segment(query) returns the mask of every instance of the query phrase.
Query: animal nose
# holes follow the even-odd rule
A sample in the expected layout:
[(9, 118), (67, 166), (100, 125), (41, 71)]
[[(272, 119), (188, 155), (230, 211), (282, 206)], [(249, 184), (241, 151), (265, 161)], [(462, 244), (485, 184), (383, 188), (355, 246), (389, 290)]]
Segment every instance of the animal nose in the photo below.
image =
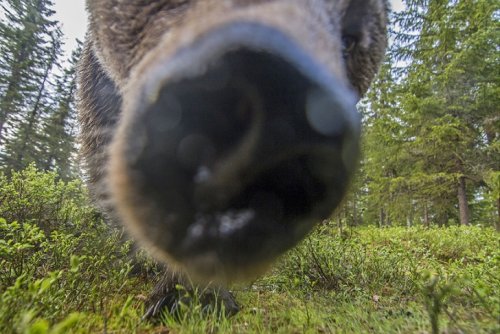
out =
[[(124, 220), (142, 221), (148, 226), (140, 232), (156, 249), (181, 263), (195, 276), (212, 277), (222, 274), (226, 277), (244, 276), (255, 267), (262, 267), (264, 258), (270, 261), (303, 237), (317, 221), (326, 218), (342, 199), (355, 168), (358, 155), (359, 120), (355, 107), (356, 98), (341, 78), (331, 75), (287, 36), (272, 28), (251, 24), (223, 27), (205, 36), (167, 61), (154, 65), (139, 88), (140, 100), (133, 107), (122, 127), (125, 134), (120, 163), (135, 198), (145, 203), (138, 213), (128, 213)], [(130, 201), (131, 195), (117, 196)]]

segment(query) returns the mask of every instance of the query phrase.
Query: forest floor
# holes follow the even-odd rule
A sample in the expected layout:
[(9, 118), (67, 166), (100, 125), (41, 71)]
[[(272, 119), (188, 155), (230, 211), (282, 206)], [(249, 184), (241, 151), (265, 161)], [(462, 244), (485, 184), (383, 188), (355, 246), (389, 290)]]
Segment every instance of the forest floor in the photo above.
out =
[[(13, 322), (0, 316), (0, 327), (6, 331), (30, 333), (298, 333), (500, 333), (500, 235), (492, 229), (478, 227), (424, 228), (357, 228), (340, 230), (332, 224), (324, 224), (297, 248), (282, 257), (269, 273), (256, 281), (231, 287), (242, 309), (236, 316), (227, 318), (216, 312), (203, 312), (201, 306), (195, 303), (185, 307), (175, 316), (165, 314), (161, 321), (155, 324), (141, 321), (144, 297), (151, 288), (151, 283), (137, 278), (128, 278), (117, 288), (109, 288), (101, 299), (90, 307), (82, 305), (66, 310), (59, 310), (49, 303), (52, 297), (55, 305), (60, 300), (50, 294), (52, 282), (64, 279), (58, 278), (39, 280), (38, 286), (27, 285), (33, 296), (47, 301), (34, 308), (35, 303), (21, 305), (16, 313), (18, 320)], [(95, 281), (85, 288), (84, 293), (95, 294), (105, 282)], [(13, 298), (24, 288), (22, 283), (17, 283), (19, 291), (10, 293)], [(4, 292), (1, 302), (9, 301)], [(47, 298), (36, 297), (48, 294)]]

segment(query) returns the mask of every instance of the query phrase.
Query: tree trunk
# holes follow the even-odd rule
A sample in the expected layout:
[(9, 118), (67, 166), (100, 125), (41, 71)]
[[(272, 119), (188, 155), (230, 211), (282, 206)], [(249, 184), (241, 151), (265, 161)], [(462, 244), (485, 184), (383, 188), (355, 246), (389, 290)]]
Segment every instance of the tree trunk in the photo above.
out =
[(413, 201), (414, 200), (410, 199), (409, 204), (409, 212), (407, 218), (407, 226), (408, 228), (413, 226), (414, 222), (414, 208)]
[(343, 228), (342, 223), (343, 225), (341, 214), (341, 212), (338, 212), (337, 218), (337, 222), (340, 233), (342, 233)]
[(354, 197), (353, 202), (353, 226), (357, 226), (359, 225), (358, 218), (357, 206), (356, 201), (357, 203), (357, 199), (358, 198)]
[(36, 99), (31, 111), (28, 116), (28, 121), (25, 127), (25, 132), (24, 130), (21, 149), (17, 152), (16, 162), (23, 166), (24, 155), (26, 151), (28, 145), (33, 145), (33, 141), (29, 138), (36, 135), (35, 127), (37, 119), (40, 113), (40, 107), (42, 98), (44, 93), (46, 89), (46, 85), (50, 71), (53, 66), (55, 59), (55, 54), (51, 57), (50, 62), (45, 69), (44, 75), (41, 83), (38, 89)]
[(385, 212), (384, 208), (381, 208), (380, 210), (379, 223), (379, 227), (383, 227), (385, 223)]
[(496, 228), (497, 232), (500, 232), (500, 196), (497, 200), (497, 220), (495, 226), (496, 224)]
[(430, 226), (429, 217), (428, 207), (427, 202), (424, 205), (424, 225), (427, 229)]
[(460, 222), (461, 226), (466, 226), (470, 225), (469, 218), (469, 209), (466, 194), (466, 185), (465, 178), (466, 177), (462, 176), (458, 178), (458, 190), (457, 194), (459, 206)]

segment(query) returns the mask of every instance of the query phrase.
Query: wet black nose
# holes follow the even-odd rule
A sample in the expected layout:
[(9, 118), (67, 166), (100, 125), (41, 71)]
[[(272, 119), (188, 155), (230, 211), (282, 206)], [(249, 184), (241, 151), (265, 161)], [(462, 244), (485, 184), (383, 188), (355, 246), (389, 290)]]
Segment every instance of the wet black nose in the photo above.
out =
[(144, 104), (129, 121), (124, 153), (132, 189), (147, 207), (140, 209), (145, 237), (158, 249), (184, 265), (196, 275), (206, 277), (233, 277), (259, 267), (292, 246), (306, 234), (316, 222), (327, 217), (342, 199), (355, 168), (358, 154), (358, 119), (352, 94), (340, 80), (330, 75), (284, 36), (271, 29), (260, 28), (262, 40), (270, 39), (270, 46), (257, 40), (225, 49), (193, 63), (195, 70), (187, 68), (184, 75), (172, 75), (161, 80), (158, 85), (144, 88)]

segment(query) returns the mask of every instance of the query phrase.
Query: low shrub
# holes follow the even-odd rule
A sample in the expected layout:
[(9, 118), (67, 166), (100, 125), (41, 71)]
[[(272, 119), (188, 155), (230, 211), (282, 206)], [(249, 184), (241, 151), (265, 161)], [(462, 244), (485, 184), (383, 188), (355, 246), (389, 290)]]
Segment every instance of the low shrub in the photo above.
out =
[[(124, 242), (120, 231), (110, 229), (88, 203), (85, 190), (80, 181), (66, 182), (59, 180), (56, 174), (36, 171), (32, 166), (23, 171), (13, 173), (10, 179), (0, 174), (0, 218), (0, 235), (0, 332), (21, 331), (23, 327), (32, 326), (43, 328), (45, 324), (61, 321), (76, 312), (94, 312), (101, 307), (105, 299), (118, 294), (128, 279), (128, 272), (131, 266), (129, 259), (130, 244)], [(64, 326), (74, 322), (67, 320)]]
[[(276, 290), (291, 291), (308, 296), (311, 292), (334, 297), (336, 301), (375, 300), (391, 300), (403, 305), (409, 303), (416, 303), (424, 306), (428, 314), (434, 332), (438, 328), (439, 316), (445, 317), (447, 322), (452, 324), (460, 319), (468, 318), (472, 324), (479, 318), (496, 319), (500, 313), (500, 276), (498, 275), (500, 266), (500, 235), (493, 228), (471, 227), (428, 228), (416, 227), (411, 228), (401, 227), (383, 228), (367, 227), (341, 231), (332, 224), (325, 224), (318, 229), (298, 247), (284, 256), (270, 275), (258, 282)], [(470, 313), (465, 316), (459, 313), (469, 308)]]

